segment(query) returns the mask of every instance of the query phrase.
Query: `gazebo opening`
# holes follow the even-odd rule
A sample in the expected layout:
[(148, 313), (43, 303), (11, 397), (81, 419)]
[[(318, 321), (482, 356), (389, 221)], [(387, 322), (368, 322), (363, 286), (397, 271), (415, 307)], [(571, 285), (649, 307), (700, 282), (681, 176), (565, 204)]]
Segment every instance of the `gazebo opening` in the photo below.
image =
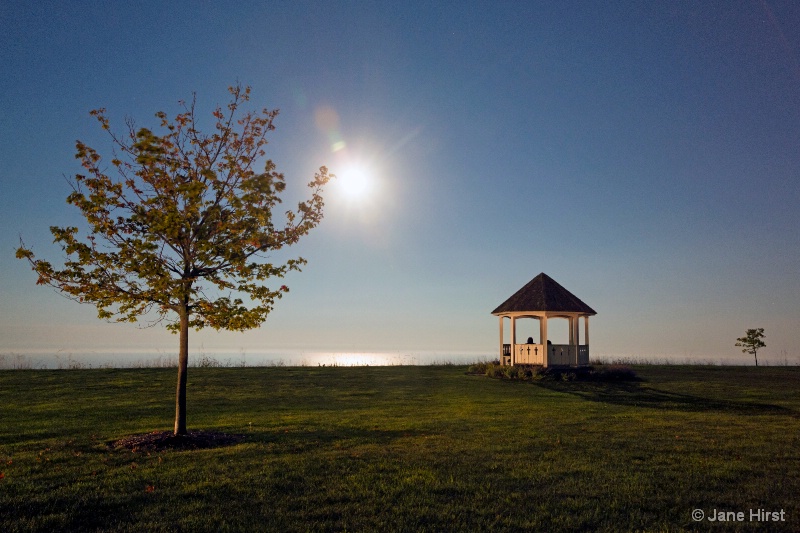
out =
[(494, 310), (492, 314), (499, 317), (500, 327), (500, 361), (502, 365), (530, 364), (547, 366), (580, 366), (589, 364), (589, 316), (597, 315), (594, 310), (547, 275), (542, 272)]

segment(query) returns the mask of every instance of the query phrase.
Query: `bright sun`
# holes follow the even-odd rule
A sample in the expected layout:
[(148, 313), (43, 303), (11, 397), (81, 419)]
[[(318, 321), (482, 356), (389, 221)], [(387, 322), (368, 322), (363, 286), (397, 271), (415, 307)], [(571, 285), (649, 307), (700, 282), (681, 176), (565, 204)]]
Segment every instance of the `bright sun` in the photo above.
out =
[(341, 171), (337, 173), (339, 186), (346, 197), (352, 200), (361, 200), (367, 197), (370, 193), (373, 186), (373, 178), (369, 169), (365, 166), (361, 164), (352, 164)]

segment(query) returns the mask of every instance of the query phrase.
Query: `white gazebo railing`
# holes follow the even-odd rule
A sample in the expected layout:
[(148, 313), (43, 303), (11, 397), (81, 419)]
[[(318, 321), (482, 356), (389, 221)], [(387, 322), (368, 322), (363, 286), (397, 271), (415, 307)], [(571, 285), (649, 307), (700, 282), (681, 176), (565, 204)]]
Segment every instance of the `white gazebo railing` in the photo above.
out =
[(549, 356), (545, 363), (545, 352), (543, 344), (529, 344), (504, 344), (501, 363), (505, 365), (516, 364), (574, 366), (589, 365), (589, 345), (549, 344)]

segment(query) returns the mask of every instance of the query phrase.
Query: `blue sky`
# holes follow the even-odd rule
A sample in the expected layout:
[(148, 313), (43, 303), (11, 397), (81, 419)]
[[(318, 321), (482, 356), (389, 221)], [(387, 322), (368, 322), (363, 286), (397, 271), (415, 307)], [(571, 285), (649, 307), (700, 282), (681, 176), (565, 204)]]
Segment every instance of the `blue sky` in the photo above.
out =
[[(177, 349), (177, 338), (158, 328), (143, 329), (98, 321), (93, 307), (76, 304), (34, 284), (35, 275), (12, 255), (21, 235), (41, 258), (59, 258), (47, 227), (80, 223), (79, 213), (64, 201), (70, 190), (66, 178), (80, 169), (73, 155), (76, 138), (108, 154), (108, 140), (87, 112), (102, 106), (120, 130), (127, 115), (143, 126), (155, 126), (154, 112), (178, 113), (178, 102), (196, 92), (199, 110), (226, 103), (228, 86), (238, 81), (253, 88), (252, 107), (281, 109), (268, 151), (289, 182), (287, 202), (299, 200), (315, 169), (326, 164), (335, 172), (356, 159), (371, 166), (375, 188), (362, 202), (347, 201), (332, 183), (322, 224), (292, 251), (310, 262), (286, 281), (291, 289), (261, 329), (242, 334), (203, 332), (189, 337), (192, 350), (289, 350), (496, 353), (498, 321), (489, 312), (538, 273), (544, 271), (599, 312), (591, 321), (592, 354), (641, 357), (687, 356), (699, 359), (748, 358), (732, 345), (750, 327), (766, 328), (764, 357), (800, 361), (793, 334), (800, 326), (800, 39), (800, 6), (781, 0), (723, 2), (201, 2), (4, 2), (0, 7), (0, 226), (0, 352)], [(345, 141), (346, 150), (331, 151), (335, 140)]]

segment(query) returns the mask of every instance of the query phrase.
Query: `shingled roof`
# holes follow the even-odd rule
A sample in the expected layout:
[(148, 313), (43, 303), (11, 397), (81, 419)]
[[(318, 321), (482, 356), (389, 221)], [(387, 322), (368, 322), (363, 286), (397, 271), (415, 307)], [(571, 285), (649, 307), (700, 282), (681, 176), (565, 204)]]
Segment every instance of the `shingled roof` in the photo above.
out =
[(584, 313), (588, 315), (597, 315), (594, 310), (543, 272), (528, 283), (495, 309), (491, 314), (499, 314), (511, 312), (540, 311), (571, 312)]

